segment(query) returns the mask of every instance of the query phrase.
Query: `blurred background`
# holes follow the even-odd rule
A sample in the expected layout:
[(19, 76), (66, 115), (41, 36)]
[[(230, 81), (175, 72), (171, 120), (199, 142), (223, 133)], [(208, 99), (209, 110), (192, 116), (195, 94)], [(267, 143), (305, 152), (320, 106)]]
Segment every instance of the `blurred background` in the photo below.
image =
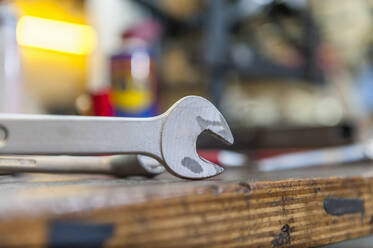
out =
[[(37, 113), (112, 116), (146, 117), (160, 114), (181, 97), (187, 95), (199, 95), (208, 98), (222, 111), (233, 131), (236, 141), (231, 150), (244, 151), (254, 159), (261, 159), (271, 155), (324, 147), (337, 147), (369, 140), (373, 130), (372, 120), (373, 106), (373, 0), (367, 0), (324, 0), (104, 0), (10, 0), (0, 2), (0, 111), (10, 113)], [(223, 148), (214, 140), (204, 136), (199, 139), (199, 148)]]

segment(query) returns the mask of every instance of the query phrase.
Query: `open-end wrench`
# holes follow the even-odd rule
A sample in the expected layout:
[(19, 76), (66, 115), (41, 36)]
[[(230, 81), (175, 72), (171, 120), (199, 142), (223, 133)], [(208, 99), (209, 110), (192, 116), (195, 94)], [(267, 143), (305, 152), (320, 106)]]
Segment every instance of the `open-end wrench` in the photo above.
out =
[(125, 155), (103, 156), (69, 156), (65, 155), (57, 156), (25, 156), (0, 156), (0, 173), (18, 173), (22, 172), (47, 173), (73, 173), (96, 174), (106, 174), (118, 177), (138, 176), (153, 177), (164, 172), (165, 168), (157, 161), (152, 158), (142, 155)]
[(171, 173), (182, 178), (199, 179), (211, 177), (221, 173), (223, 168), (199, 157), (196, 151), (196, 142), (200, 132), (207, 131), (229, 144), (233, 144), (233, 136), (222, 114), (206, 99), (196, 96), (187, 96), (178, 101), (167, 111), (163, 114), (155, 117), (147, 118), (92, 117), (71, 116), (35, 115), (18, 115), (6, 114), (0, 115), (0, 154), (20, 154), (57, 155), (61, 154), (74, 155), (119, 154), (131, 153), (149, 155), (159, 161)]

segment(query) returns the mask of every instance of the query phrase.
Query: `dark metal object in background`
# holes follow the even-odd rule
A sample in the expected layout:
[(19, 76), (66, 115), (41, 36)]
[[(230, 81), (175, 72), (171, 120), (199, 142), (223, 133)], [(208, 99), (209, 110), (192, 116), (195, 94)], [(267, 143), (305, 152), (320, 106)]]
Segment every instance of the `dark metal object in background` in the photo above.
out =
[(205, 33), (205, 42), (204, 46), (205, 54), (205, 62), (208, 68), (209, 80), (208, 89), (213, 102), (219, 108), (224, 89), (226, 78), (227, 69), (229, 65), (228, 56), (229, 48), (230, 44), (229, 39), (229, 32), (231, 24), (230, 21), (230, 11), (227, 11), (228, 6), (225, 0), (214, 0), (209, 2), (209, 8), (207, 14)]
[[(319, 45), (319, 33), (315, 24), (309, 11), (304, 3), (294, 3), (294, 1), (264, 1), (260, 4), (258, 1), (242, 0), (233, 1), (223, 0), (214, 0), (206, 1), (207, 11), (198, 13), (188, 18), (180, 20), (168, 14), (159, 7), (156, 1), (144, 0), (133, 0), (137, 3), (149, 10), (154, 17), (162, 22), (165, 27), (165, 35), (169, 37), (179, 37), (193, 30), (202, 30), (204, 39), (203, 49), (204, 51), (204, 62), (207, 68), (208, 80), (208, 90), (213, 103), (219, 108), (227, 78), (227, 72), (232, 71), (245, 78), (251, 79), (256, 78), (293, 78), (305, 80), (314, 83), (322, 83), (324, 79), (323, 71), (318, 66), (317, 50)], [(251, 54), (247, 56), (244, 63), (234, 57), (234, 50), (238, 42), (232, 42), (230, 37), (239, 29), (243, 22), (250, 22), (252, 17), (260, 13), (268, 16), (268, 20), (272, 22), (291, 47), (295, 49), (303, 59), (304, 63), (295, 67), (291, 67), (273, 62), (268, 58), (264, 57), (253, 47), (243, 42), (239, 43)], [(285, 30), (283, 22), (280, 20), (285, 16), (290, 16), (296, 19), (302, 26), (304, 31), (300, 40), (296, 40)], [(245, 35), (251, 39), (255, 39), (254, 35), (250, 33)]]
[[(235, 142), (231, 149), (239, 150), (252, 149), (259, 149), (268, 148), (272, 149), (277, 148), (313, 148), (335, 146), (354, 143), (356, 136), (356, 127), (348, 124), (331, 127), (296, 128), (261, 128), (253, 129), (233, 129), (233, 134), (235, 138)], [(223, 145), (215, 141), (204, 135), (198, 140), (198, 147), (201, 148), (221, 149)]]

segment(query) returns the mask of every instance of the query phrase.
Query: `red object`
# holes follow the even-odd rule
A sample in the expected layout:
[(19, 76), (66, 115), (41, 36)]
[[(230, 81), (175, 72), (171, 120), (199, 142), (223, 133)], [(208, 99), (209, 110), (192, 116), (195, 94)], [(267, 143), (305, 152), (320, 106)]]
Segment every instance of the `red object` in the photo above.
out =
[(218, 153), (219, 155), (219, 150), (199, 150), (197, 151), (198, 155), (207, 160), (218, 165), (221, 165), (221, 161), (219, 160)]
[(289, 154), (298, 152), (307, 151), (307, 149), (293, 148), (295, 149), (264, 149), (256, 150), (253, 155), (254, 155), (254, 159), (257, 160), (273, 157), (281, 155)]
[(93, 104), (93, 111), (95, 116), (114, 116), (114, 113), (112, 103), (110, 97), (111, 91), (109, 90), (104, 90), (106, 91), (102, 91), (96, 94), (92, 93), (91, 95)]
[(203, 158), (218, 165), (226, 167), (237, 167), (244, 166), (248, 164), (248, 159), (246, 155), (246, 154), (231, 151), (227, 150), (216, 150), (200, 149), (198, 150), (197, 151), (198, 155)]
[(138, 38), (149, 43), (153, 42), (154, 40), (158, 39), (162, 32), (162, 28), (160, 24), (156, 21), (151, 19), (147, 19), (149, 20), (144, 20), (135, 25), (130, 29), (125, 32), (122, 36), (123, 39), (134, 38)]

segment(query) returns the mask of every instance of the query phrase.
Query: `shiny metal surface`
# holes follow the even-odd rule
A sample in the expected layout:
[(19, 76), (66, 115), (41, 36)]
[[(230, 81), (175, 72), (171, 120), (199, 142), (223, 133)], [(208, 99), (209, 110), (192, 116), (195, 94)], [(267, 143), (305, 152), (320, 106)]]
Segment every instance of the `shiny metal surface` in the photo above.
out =
[(196, 96), (187, 96), (178, 101), (167, 111), (163, 114), (152, 118), (133, 118), (99, 117), (65, 116), (41, 115), (18, 115), (6, 114), (0, 115), (0, 125), (2, 132), (0, 146), (0, 154), (33, 155), (86, 155), (109, 154), (142, 154), (155, 158), (171, 173), (182, 178), (197, 179), (212, 177), (221, 173), (223, 168), (199, 157), (196, 151), (196, 140), (201, 132), (208, 131), (227, 143), (232, 144), (234, 139), (228, 125), (220, 112), (206, 99)]

